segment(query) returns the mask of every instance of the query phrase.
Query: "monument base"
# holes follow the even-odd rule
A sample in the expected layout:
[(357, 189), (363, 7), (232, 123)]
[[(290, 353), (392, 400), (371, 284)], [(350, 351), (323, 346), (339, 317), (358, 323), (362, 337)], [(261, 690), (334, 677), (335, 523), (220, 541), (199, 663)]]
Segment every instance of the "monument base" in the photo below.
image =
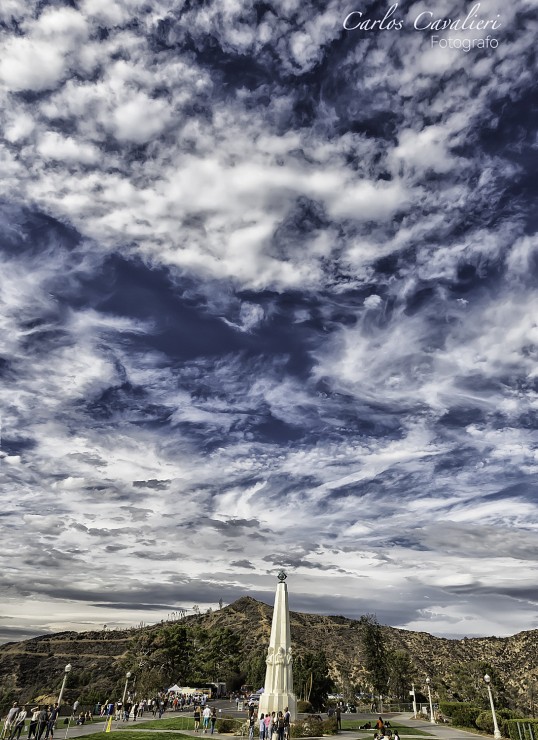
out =
[(262, 712), (265, 715), (270, 714), (274, 711), (277, 715), (280, 710), (284, 713), (287, 706), (293, 722), (297, 717), (296, 696), (291, 693), (274, 693), (269, 694), (263, 693), (260, 698), (258, 713), (259, 716)]

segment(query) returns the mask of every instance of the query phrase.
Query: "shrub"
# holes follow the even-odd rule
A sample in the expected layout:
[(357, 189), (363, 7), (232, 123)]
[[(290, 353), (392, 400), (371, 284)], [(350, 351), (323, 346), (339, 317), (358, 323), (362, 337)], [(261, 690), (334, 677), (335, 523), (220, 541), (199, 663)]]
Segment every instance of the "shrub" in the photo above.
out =
[(479, 707), (474, 706), (470, 703), (464, 702), (441, 702), (439, 706), (441, 713), (451, 718), (453, 724), (464, 727), (470, 727), (477, 728), (476, 720), (483, 710)]
[(292, 723), (291, 729), (291, 738), (318, 737), (325, 735), (332, 735), (337, 734), (337, 725), (336, 718), (329, 718), (324, 720), (316, 716), (312, 716)]
[(322, 721), (315, 717), (307, 717), (307, 718), (293, 722), (291, 726), (291, 738), (318, 737), (323, 734), (322, 725)]
[(327, 735), (332, 735), (337, 734), (338, 731), (337, 726), (337, 722), (336, 717), (330, 717), (322, 721), (322, 734)]
[(216, 731), (219, 733), (229, 733), (234, 732), (238, 725), (238, 720), (229, 716), (225, 716), (218, 719), (216, 725)]
[(534, 740), (538, 735), (538, 720), (532, 719), (520, 719), (511, 719), (503, 720), (503, 728), (501, 731), (513, 740)]
[(313, 708), (310, 702), (309, 701), (299, 700), (297, 703), (297, 712), (300, 713), (309, 713), (313, 712)]
[[(496, 713), (499, 729), (501, 733), (504, 737), (510, 737), (509, 722), (518, 717), (518, 714), (511, 710), (502, 708), (495, 711)], [(489, 734), (494, 734), (494, 728), (492, 712), (489, 710), (483, 710), (476, 720), (476, 726)]]

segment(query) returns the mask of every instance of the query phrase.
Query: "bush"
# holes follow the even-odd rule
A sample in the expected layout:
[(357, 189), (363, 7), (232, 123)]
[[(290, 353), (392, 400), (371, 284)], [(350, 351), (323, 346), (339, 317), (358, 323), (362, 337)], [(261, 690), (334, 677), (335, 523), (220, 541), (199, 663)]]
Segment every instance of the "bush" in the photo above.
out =
[(478, 717), (483, 711), (480, 707), (476, 707), (470, 703), (464, 702), (440, 702), (439, 707), (441, 713), (447, 716), (452, 720), (452, 724), (464, 727), (468, 727), (477, 728), (476, 721)]
[[(511, 710), (503, 708), (496, 710), (496, 713), (499, 729), (501, 733), (504, 737), (510, 737), (509, 722), (518, 717), (518, 714)], [(482, 711), (476, 720), (477, 728), (490, 734), (494, 734), (494, 728), (492, 712), (490, 710)], [(520, 740), (519, 735), (517, 740)]]
[(293, 722), (291, 726), (291, 738), (318, 737), (323, 734), (322, 725), (322, 720), (315, 717), (307, 717), (307, 718)]
[(478, 716), (476, 720), (476, 724), (477, 728), (493, 736), (494, 731), (494, 727), (492, 713), (489, 709), (481, 712)]
[(322, 721), (322, 734), (327, 735), (331, 735), (337, 734), (338, 731), (337, 726), (337, 722), (336, 717), (331, 717)]
[(297, 703), (297, 712), (300, 713), (311, 713), (313, 712), (313, 708), (310, 702), (309, 701), (299, 700)]
[(225, 716), (218, 719), (216, 725), (216, 731), (219, 733), (231, 733), (235, 731), (238, 726), (239, 722), (238, 720), (230, 716)]
[(506, 736), (511, 738), (511, 740), (534, 740), (538, 735), (538, 720), (530, 719), (523, 719), (513, 719), (503, 720), (503, 728), (502, 733), (506, 732)]

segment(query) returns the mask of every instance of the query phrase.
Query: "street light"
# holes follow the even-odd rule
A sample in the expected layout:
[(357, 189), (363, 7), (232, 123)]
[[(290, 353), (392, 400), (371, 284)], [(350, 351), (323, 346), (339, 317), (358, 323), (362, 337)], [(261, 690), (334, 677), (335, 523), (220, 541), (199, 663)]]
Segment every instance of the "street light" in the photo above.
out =
[(126, 705), (125, 704), (125, 700), (127, 692), (128, 682), (132, 674), (129, 670), (126, 674), (126, 678), (124, 690), (122, 700), (122, 706)]
[(67, 664), (64, 669), (64, 675), (59, 695), (57, 702), (59, 708), (60, 707), (65, 687), (68, 674), (71, 670), (72, 668), (71, 664)]
[(434, 719), (432, 700), (430, 686), (431, 681), (429, 677), (428, 678), (427, 676), (426, 681), (428, 692), (430, 711), (430, 722), (435, 725), (435, 717)]
[(492, 714), (494, 729), (494, 738), (499, 739), (501, 738), (501, 734), (498, 725), (495, 710), (491, 688), (490, 684), (491, 680), (490, 676), (486, 673), (483, 677), (487, 687)]
[(414, 683), (412, 683), (412, 693), (411, 691), (413, 698), (413, 709), (414, 719), (417, 719), (417, 712), (416, 695)]

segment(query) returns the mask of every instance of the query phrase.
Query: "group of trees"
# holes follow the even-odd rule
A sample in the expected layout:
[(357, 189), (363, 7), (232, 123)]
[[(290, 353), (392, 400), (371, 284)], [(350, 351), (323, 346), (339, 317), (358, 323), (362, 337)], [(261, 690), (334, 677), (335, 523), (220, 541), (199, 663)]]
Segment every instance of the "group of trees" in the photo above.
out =
[[(383, 629), (373, 614), (363, 616), (359, 621), (361, 630), (361, 644), (363, 663), (367, 673), (369, 682), (376, 696), (389, 696), (402, 701), (409, 701), (409, 690), (413, 682), (419, 688), (425, 677), (417, 676), (417, 672), (407, 652), (403, 650), (388, 650), (384, 640)], [(495, 691), (497, 704), (501, 707), (514, 707), (516, 698), (509, 694), (494, 666), (484, 661), (466, 661), (451, 668), (450, 675), (435, 685), (436, 696), (441, 700), (449, 700), (472, 703), (476, 707), (489, 708), (489, 702), (483, 678), (486, 673), (490, 675)], [(426, 702), (426, 696), (417, 690), (417, 700)]]
[(240, 665), (240, 638), (231, 628), (219, 628), (209, 631), (197, 625), (187, 626), (181, 623), (167, 623), (156, 629), (143, 631), (135, 642), (127, 658), (130, 669), (138, 675), (137, 688), (144, 693), (150, 693), (158, 688), (164, 688), (171, 682), (180, 681), (184, 684), (204, 682), (210, 679), (225, 681), (229, 686), (240, 685), (246, 676)]
[[(236, 690), (245, 682), (258, 688), (264, 685), (266, 667), (266, 646), (251, 647), (243, 644), (239, 634), (227, 626), (206, 630), (200, 625), (179, 621), (164, 623), (161, 627), (141, 631), (128, 657), (128, 668), (136, 674), (136, 688), (145, 694), (176, 681), (185, 684), (214, 680), (225, 681), (230, 690)], [(360, 660), (363, 674), (360, 680), (344, 667), (341, 672), (341, 681), (337, 687), (331, 676), (327, 657), (323, 650), (297, 652), (294, 661), (294, 688), (298, 699), (309, 701), (315, 710), (320, 710), (327, 705), (328, 695), (337, 688), (351, 700), (360, 688), (377, 696), (389, 697), (409, 703), (409, 690), (414, 680), (419, 690), (422, 682), (406, 650), (391, 650), (386, 645), (383, 628), (373, 614), (360, 617)], [(478, 706), (488, 707), (482, 677), (486, 671), (491, 675), (500, 706), (509, 706), (510, 698), (505, 693), (493, 667), (485, 663), (468, 662), (454, 669), (449, 681), (435, 684), (437, 698), (474, 702)], [(418, 695), (419, 702), (426, 697)]]

